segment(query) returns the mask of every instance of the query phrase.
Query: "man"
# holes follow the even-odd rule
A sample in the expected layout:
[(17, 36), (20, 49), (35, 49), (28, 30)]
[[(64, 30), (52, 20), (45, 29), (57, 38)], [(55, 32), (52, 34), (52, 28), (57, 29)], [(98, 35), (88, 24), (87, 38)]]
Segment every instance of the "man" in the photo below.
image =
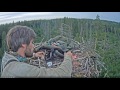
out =
[[(60, 66), (56, 68), (47, 68), (43, 67), (39, 68), (35, 66), (26, 63), (23, 61), (27, 61), (27, 58), (25, 57), (32, 57), (33, 55), (34, 45), (33, 43), (36, 36), (35, 31), (30, 28), (26, 26), (16, 25), (18, 26), (15, 26), (9, 30), (6, 37), (6, 41), (8, 49), (8, 52), (5, 52), (3, 58), (2, 57), (1, 72), (1, 76), (2, 78), (6, 78), (27, 77), (71, 77), (72, 69), (72, 53), (70, 51), (64, 54), (64, 60)], [(34, 57), (41, 57), (45, 54), (43, 52), (39, 52), (34, 54)]]

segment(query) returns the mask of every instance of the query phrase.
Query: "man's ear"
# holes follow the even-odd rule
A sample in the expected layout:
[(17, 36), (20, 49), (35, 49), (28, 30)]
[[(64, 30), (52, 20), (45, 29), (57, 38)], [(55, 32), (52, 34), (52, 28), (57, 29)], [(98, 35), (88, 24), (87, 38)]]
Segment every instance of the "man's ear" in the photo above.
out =
[(22, 44), (21, 46), (22, 48), (26, 48), (27, 45), (26, 44)]

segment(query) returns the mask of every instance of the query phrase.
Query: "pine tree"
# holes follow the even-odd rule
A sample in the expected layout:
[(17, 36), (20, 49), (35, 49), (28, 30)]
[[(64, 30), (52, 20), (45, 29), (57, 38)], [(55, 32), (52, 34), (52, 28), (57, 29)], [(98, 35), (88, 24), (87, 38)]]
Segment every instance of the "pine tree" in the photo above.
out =
[(100, 17), (97, 13), (96, 20), (100, 20)]

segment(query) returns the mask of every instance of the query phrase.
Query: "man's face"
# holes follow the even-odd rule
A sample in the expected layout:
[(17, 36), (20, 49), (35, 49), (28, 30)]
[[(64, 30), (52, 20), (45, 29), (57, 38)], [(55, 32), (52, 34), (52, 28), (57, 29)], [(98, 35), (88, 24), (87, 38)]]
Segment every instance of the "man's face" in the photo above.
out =
[(33, 52), (34, 48), (33, 39), (31, 40), (29, 45), (27, 45), (25, 52), (25, 56), (28, 57), (32, 57), (33, 56)]

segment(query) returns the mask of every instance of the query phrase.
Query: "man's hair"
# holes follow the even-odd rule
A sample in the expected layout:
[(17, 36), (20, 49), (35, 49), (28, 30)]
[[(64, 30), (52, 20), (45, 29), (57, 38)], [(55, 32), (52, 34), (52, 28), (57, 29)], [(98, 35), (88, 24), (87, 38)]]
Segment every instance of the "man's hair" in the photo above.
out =
[(14, 51), (14, 52), (18, 51), (18, 49), (22, 46), (20, 45), (25, 44), (29, 45), (31, 40), (34, 39), (35, 39), (36, 35), (36, 34), (33, 29), (30, 28), (26, 26), (17, 25), (15, 26), (9, 30), (6, 37), (6, 41), (8, 49), (9, 50)]

